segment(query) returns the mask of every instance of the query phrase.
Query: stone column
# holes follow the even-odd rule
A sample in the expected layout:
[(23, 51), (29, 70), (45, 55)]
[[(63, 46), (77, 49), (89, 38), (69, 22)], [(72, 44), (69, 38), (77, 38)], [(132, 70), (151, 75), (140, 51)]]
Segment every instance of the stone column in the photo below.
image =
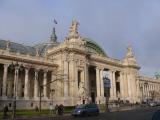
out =
[(89, 95), (89, 78), (88, 74), (89, 74), (88, 70), (88, 66), (87, 62), (84, 69), (85, 73), (85, 85), (87, 98)]
[(104, 98), (104, 87), (103, 74), (103, 69), (100, 69), (100, 78), (101, 90), (101, 97)]
[(4, 68), (3, 77), (3, 84), (2, 93), (2, 97), (5, 98), (7, 97), (6, 90), (7, 82), (8, 68), (8, 64), (4, 64)]
[(124, 75), (121, 71), (120, 73), (120, 91), (121, 99), (123, 100), (125, 96), (124, 95), (124, 80), (123, 75)]
[(25, 81), (24, 85), (25, 83), (24, 88), (24, 97), (25, 99), (29, 99), (29, 78), (28, 80), (29, 76), (29, 68), (25, 68)]
[(110, 98), (108, 99), (113, 100), (113, 85), (112, 72), (113, 71), (109, 70), (109, 78), (111, 83), (110, 94)]
[(78, 96), (78, 94), (77, 94), (79, 89), (78, 88), (78, 69), (77, 65), (78, 63), (77, 62), (79, 61), (75, 61), (75, 68), (74, 66), (75, 70), (74, 69), (75, 77), (75, 91), (74, 92), (75, 96)]
[(96, 81), (97, 95), (97, 104), (99, 104), (100, 94), (100, 78), (99, 80), (100, 76), (100, 72), (98, 67), (96, 67)]
[(125, 100), (128, 100), (129, 96), (128, 90), (129, 92), (128, 87), (128, 82), (127, 75), (128, 74), (124, 73), (124, 81), (125, 85), (124, 86), (125, 90), (124, 88), (125, 95), (125, 97), (126, 95)]
[(116, 98), (116, 86), (115, 75), (115, 71), (112, 71), (112, 75), (113, 87), (113, 97), (115, 101)]
[(34, 86), (34, 98), (38, 98), (38, 92), (39, 88), (38, 75), (39, 69), (35, 69), (35, 73)]
[(103, 69), (104, 68), (100, 69), (100, 82), (101, 92), (100, 90), (101, 94), (101, 104), (105, 104), (106, 102), (106, 98), (104, 96), (104, 86), (103, 73)]
[(18, 96), (17, 91), (18, 85), (18, 81), (19, 75), (18, 77), (19, 73), (19, 67), (17, 65), (15, 68), (14, 82), (14, 97), (18, 97), (17, 94)]
[(64, 73), (66, 76), (64, 80), (64, 97), (68, 97), (69, 96), (68, 87), (68, 83), (69, 85), (68, 80), (69, 76), (68, 71), (68, 61), (65, 60), (64, 63)]
[(47, 85), (46, 87), (47, 81), (47, 71), (44, 71), (44, 75), (43, 84), (43, 90), (44, 98), (47, 98)]
[(71, 61), (70, 59), (69, 66), (69, 81), (70, 79), (69, 86), (69, 94), (72, 98), (74, 95), (74, 88), (75, 74), (75, 70), (74, 72), (75, 66), (75, 62), (73, 58)]
[(145, 87), (143, 82), (142, 84), (143, 88), (142, 86), (143, 94), (142, 98), (144, 101), (145, 97)]

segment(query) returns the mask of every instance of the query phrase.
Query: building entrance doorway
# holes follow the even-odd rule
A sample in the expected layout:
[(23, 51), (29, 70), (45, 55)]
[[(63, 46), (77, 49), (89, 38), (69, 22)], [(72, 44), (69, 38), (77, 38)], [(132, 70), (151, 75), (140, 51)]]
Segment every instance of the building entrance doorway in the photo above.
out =
[(96, 101), (96, 94), (97, 96), (96, 92), (97, 94), (96, 83), (96, 71), (94, 66), (90, 66), (88, 72), (89, 70), (89, 92), (90, 96), (88, 96), (92, 99), (91, 100), (90, 102), (95, 103)]

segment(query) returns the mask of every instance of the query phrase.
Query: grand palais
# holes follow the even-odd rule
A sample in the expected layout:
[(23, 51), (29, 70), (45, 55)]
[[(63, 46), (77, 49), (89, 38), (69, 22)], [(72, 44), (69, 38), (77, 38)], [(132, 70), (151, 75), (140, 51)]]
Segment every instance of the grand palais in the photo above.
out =
[(139, 74), (140, 66), (137, 61), (133, 52), (131, 44), (127, 47), (125, 57), (120, 60), (112, 58), (93, 40), (85, 37), (80, 36), (78, 32), (78, 22), (74, 19), (69, 29), (68, 35), (65, 38), (61, 43), (57, 41), (57, 37), (55, 33), (55, 29), (54, 27), (49, 41), (45, 43), (31, 46), (28, 46), (7, 40), (0, 40), (0, 109), (5, 103), (11, 108), (15, 99), (17, 109), (30, 109), (34, 108), (41, 103), (41, 108), (47, 108), (51, 103), (56, 104), (62, 104), (66, 106), (74, 106), (78, 104), (86, 103), (91, 102), (99, 104), (105, 104), (106, 102), (121, 101), (127, 101), (131, 103), (141, 103), (141, 102), (149, 99), (160, 100), (160, 94), (159, 96), (160, 86), (160, 80), (151, 77), (143, 76)]

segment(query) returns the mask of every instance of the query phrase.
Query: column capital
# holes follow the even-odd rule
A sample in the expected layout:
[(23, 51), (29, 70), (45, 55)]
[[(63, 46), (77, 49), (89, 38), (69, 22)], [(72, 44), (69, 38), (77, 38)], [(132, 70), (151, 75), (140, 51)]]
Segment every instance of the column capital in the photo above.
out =
[(25, 71), (28, 70), (28, 72), (31, 68), (27, 66), (26, 68), (26, 66), (24, 67)]
[(34, 68), (35, 73), (36, 72), (39, 72), (40, 70), (40, 68)]
[(3, 64), (3, 66), (4, 68), (9, 67), (10, 64)]
[(95, 70), (98, 70), (101, 69), (97, 66), (96, 65)]
[(72, 56), (69, 60), (69, 61), (74, 62), (75, 60)]
[(121, 73), (119, 74), (124, 75), (124, 72), (122, 71), (119, 72)]
[(31, 69), (32, 66), (30, 65), (24, 64), (24, 68), (27, 69)]
[(64, 59), (63, 62), (69, 62), (69, 60), (68, 59)]
[(104, 69), (104, 67), (99, 67), (99, 69), (103, 71)]
[(115, 73), (116, 71), (117, 70), (109, 69), (110, 72)]
[(43, 69), (43, 72), (46, 73), (50, 70), (48, 69)]

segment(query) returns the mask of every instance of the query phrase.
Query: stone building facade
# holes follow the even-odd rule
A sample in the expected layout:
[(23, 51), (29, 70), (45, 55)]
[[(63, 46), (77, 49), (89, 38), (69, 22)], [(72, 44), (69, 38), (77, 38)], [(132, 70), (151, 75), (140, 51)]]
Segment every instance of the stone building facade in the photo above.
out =
[[(52, 34), (48, 43), (40, 44), (33, 46), (27, 46), (9, 41), (4, 40), (0, 40), (0, 106), (7, 104), (12, 107), (13, 100), (15, 96), (16, 98), (17, 108), (22, 109), (30, 109), (34, 108), (39, 105), (41, 100), (42, 108), (48, 108), (50, 103), (57, 104), (63, 104), (67, 106), (73, 106), (79, 104), (85, 103), (92, 102), (99, 104), (105, 104), (106, 100), (113, 101), (117, 100), (128, 101), (132, 103), (140, 102), (147, 99), (152, 99), (159, 100), (160, 81), (156, 79), (151, 78), (138, 75), (140, 67), (137, 63), (134, 55), (131, 46), (128, 46), (126, 54), (124, 59), (120, 60), (114, 59), (108, 56), (102, 48), (95, 42), (88, 38), (84, 38), (79, 35), (78, 30), (78, 22), (75, 20), (73, 20), (70, 28), (69, 33), (65, 39), (62, 43), (57, 42), (57, 38), (54, 27)], [(104, 78), (107, 78), (110, 84), (108, 89), (105, 84)]]

